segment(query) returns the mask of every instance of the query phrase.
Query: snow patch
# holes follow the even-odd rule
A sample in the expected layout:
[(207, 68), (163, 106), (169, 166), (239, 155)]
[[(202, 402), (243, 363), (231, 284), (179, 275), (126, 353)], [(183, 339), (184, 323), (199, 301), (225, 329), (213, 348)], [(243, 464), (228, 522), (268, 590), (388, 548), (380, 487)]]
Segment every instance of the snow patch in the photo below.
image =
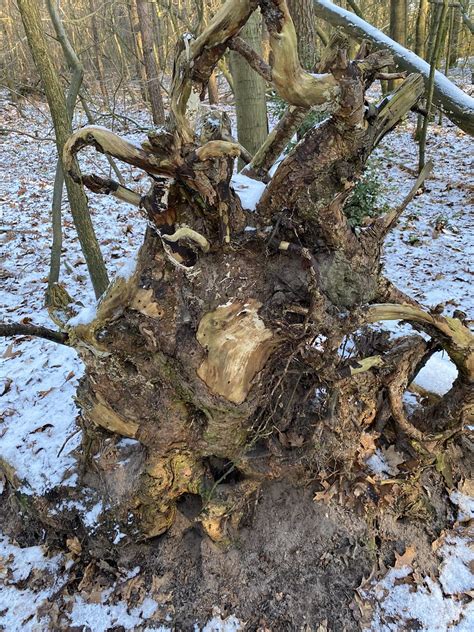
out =
[(432, 355), (424, 367), (419, 372), (415, 378), (414, 383), (428, 391), (437, 394), (441, 396), (448, 392), (451, 388), (458, 375), (458, 371), (456, 367), (445, 352), (441, 351)]
[(71, 452), (80, 444), (81, 433), (75, 422), (78, 411), (74, 399), (78, 381), (83, 372), (83, 366), (73, 349), (39, 339), (35, 339), (16, 345), (7, 356), (0, 357), (0, 370), (12, 381), (9, 389), (3, 396), (1, 402), (4, 417), (0, 442), (0, 455), (14, 470), (23, 485), (21, 489), (23, 493), (40, 495), (63, 482), (76, 464)]
[(97, 305), (90, 305), (85, 307), (80, 311), (73, 317), (69, 319), (67, 324), (71, 327), (75, 327), (81, 325), (87, 325), (91, 323), (96, 318), (97, 314)]
[(265, 183), (253, 179), (240, 173), (234, 174), (231, 180), (231, 185), (240, 198), (243, 208), (250, 211), (255, 211), (258, 203), (260, 200), (266, 187)]

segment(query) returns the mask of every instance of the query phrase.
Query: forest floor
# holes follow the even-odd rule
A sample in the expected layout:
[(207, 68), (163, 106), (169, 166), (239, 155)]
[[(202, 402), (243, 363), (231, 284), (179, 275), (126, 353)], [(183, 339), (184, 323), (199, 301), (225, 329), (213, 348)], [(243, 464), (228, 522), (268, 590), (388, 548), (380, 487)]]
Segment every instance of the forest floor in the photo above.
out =
[[(27, 531), (28, 514), (17, 513), (23, 497), (51, 495), (56, 488), (76, 488), (78, 477), (75, 455), (81, 441), (74, 395), (84, 368), (73, 350), (39, 339), (22, 337), (0, 342), (0, 463), (18, 483), (20, 492), (12, 496), (5, 476), (0, 473), (0, 630), (183, 630), (340, 631), (344, 630), (462, 632), (474, 629), (473, 521), (474, 504), (472, 479), (466, 478), (447, 494), (433, 472), (422, 475), (437, 511), (429, 524), (394, 520), (390, 513), (378, 515), (376, 529), (369, 529), (367, 519), (327, 496), (278, 484), (269, 485), (257, 498), (253, 516), (229, 551), (224, 551), (194, 530), (184, 506), (181, 525), (154, 543), (134, 544), (112, 524), (110, 528), (110, 558), (98, 559), (73, 532), (61, 542), (33, 526)], [(386, 244), (384, 261), (388, 278), (428, 307), (443, 304), (447, 314), (459, 308), (472, 317), (473, 295), (472, 196), (474, 185), (467, 177), (472, 171), (472, 140), (444, 119), (443, 126), (431, 125), (427, 151), (435, 166), (424, 192), (415, 198)], [(0, 94), (0, 128), (10, 132), (0, 132), (0, 182), (1, 232), (0, 283), (2, 320), (53, 326), (44, 305), (51, 235), (50, 208), (56, 160), (50, 120), (44, 102), (31, 98), (23, 103), (21, 115), (5, 94)], [(131, 260), (141, 244), (145, 222), (136, 209), (124, 206), (110, 197), (89, 195), (93, 221), (111, 278)], [(394, 207), (414, 184), (418, 153), (413, 138), (415, 119), (411, 114), (374, 154), (372, 166), (383, 185), (383, 200)], [(83, 308), (93, 308), (95, 302), (70, 213), (64, 203), (62, 282)], [(441, 352), (432, 358), (416, 379), (419, 386), (438, 394), (445, 394), (456, 377), (456, 368)], [(126, 103), (116, 110), (130, 119), (106, 116), (97, 122), (137, 140), (144, 138), (147, 121), (137, 104)], [(367, 456), (367, 476), (378, 481), (402, 475), (404, 456), (388, 448)], [(92, 491), (72, 501), (85, 529), (93, 535), (104, 506)], [(108, 175), (108, 164), (92, 152), (82, 159), (83, 170)], [(145, 190), (148, 182), (141, 172), (120, 166), (127, 182), (136, 190)], [(236, 187), (251, 206), (259, 192), (249, 182), (237, 177)], [(406, 407), (418, 405), (417, 395), (407, 392)], [(393, 325), (391, 334), (403, 331), (403, 326)]]

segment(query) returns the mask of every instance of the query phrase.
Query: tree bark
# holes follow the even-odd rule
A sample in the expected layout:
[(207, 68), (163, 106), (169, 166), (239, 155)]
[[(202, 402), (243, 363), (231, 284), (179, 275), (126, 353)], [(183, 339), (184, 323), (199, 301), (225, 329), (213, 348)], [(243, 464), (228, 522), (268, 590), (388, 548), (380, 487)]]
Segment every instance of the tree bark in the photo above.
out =
[(426, 59), (426, 46), (427, 30), (429, 7), (429, 0), (420, 0), (419, 5), (416, 23), (415, 48), (415, 53), (421, 58)]
[[(42, 28), (40, 15), (37, 3), (32, 0), (19, 0), (18, 5), (34, 61), (44, 86), (54, 126), (58, 153), (61, 161), (65, 144), (72, 131), (71, 124), (68, 114), (66, 100), (58, 77), (52, 61)], [(95, 293), (98, 298), (108, 286), (108, 278), (105, 266), (93, 228), (88, 208), (87, 201), (83, 188), (67, 176), (65, 180), (68, 194), (69, 202), (82, 250), (84, 254)]]
[[(407, 39), (407, 0), (390, 0), (390, 37), (404, 47), (406, 47)], [(396, 86), (400, 84), (400, 80), (389, 80), (388, 85), (389, 91), (393, 91)]]
[[(415, 324), (444, 347), (459, 371), (442, 430), (460, 427), (469, 408), (474, 374), (474, 343), (472, 334), (460, 320), (425, 311), (382, 277), (380, 259), (383, 240), (430, 172), (427, 166), (399, 207), (355, 233), (344, 214), (344, 205), (372, 150), (418, 100), (424, 90), (421, 76), (410, 75), (390, 98), (369, 111), (364, 95), (380, 71), (394, 62), (387, 52), (361, 52), (356, 62), (348, 61), (346, 50), (328, 51), (326, 69), (314, 76), (299, 65), (294, 28), (285, 0), (261, 0), (260, 5), (270, 35), (272, 84), (294, 105), (316, 103), (333, 112), (320, 126), (311, 129), (278, 166), (253, 213), (245, 211), (231, 184), (235, 159), (241, 155), (240, 145), (229, 140), (230, 122), (225, 113), (198, 109), (195, 98), (204, 91), (214, 67), (255, 9), (257, 2), (229, 0), (187, 48), (177, 48), (166, 129), (153, 130), (140, 148), (101, 128), (87, 127), (76, 132), (66, 143), (64, 164), (70, 173), (97, 193), (112, 194), (143, 209), (150, 223), (133, 271), (117, 279), (100, 302), (92, 322), (64, 325), (69, 341), (75, 345), (87, 368), (78, 393), (84, 431), (83, 482), (107, 495), (112, 518), (132, 537), (154, 537), (167, 531), (177, 518), (179, 500), (190, 493), (201, 506), (195, 520), (213, 540), (225, 542), (234, 532), (263, 482), (283, 478), (303, 484), (323, 478), (326, 467), (341, 474), (345, 485), (355, 490), (360, 477), (360, 449), (364, 437), (379, 441), (381, 428), (389, 428), (382, 441), (401, 433), (421, 450), (432, 434), (431, 411), (415, 420), (403, 410), (402, 393), (433, 348), (418, 335), (394, 339), (360, 330), (364, 325), (384, 320), (406, 320)], [(78, 175), (75, 155), (88, 145), (140, 168), (153, 177), (151, 188), (144, 197), (101, 177)], [(342, 342), (356, 331), (352, 359), (341, 357)], [(118, 482), (114, 473), (126, 450), (126, 476)]]
[(143, 47), (143, 56), (145, 67), (153, 121), (157, 125), (163, 125), (165, 118), (164, 107), (162, 99), (159, 75), (159, 68), (155, 56), (154, 45), (153, 24), (151, 10), (151, 6), (147, 0), (136, 0), (138, 16)]
[(288, 0), (288, 7), (294, 23), (298, 39), (298, 53), (302, 66), (308, 70), (313, 70), (318, 60), (316, 24), (316, 16), (314, 10), (314, 5), (312, 0)]
[(94, 0), (90, 0), (88, 5), (91, 16), (91, 25), (93, 45), (94, 63), (97, 74), (102, 95), (106, 103), (108, 102), (108, 94), (102, 56), (100, 49), (100, 40), (96, 20), (96, 14), (97, 10), (95, 5)]
[[(237, 119), (237, 131), (239, 143), (252, 155), (256, 152), (266, 139), (268, 132), (267, 110), (266, 103), (266, 83), (255, 71), (250, 68), (245, 60), (237, 53), (232, 51), (230, 55), (230, 64), (233, 81)], [(257, 54), (262, 55), (261, 39), (262, 35), (262, 21), (260, 12), (254, 12), (239, 35)]]
[(451, 34), (451, 40), (450, 53), (448, 59), (448, 67), (454, 67), (457, 65), (458, 59), (460, 55), (459, 48), (462, 30), (462, 19), (461, 6), (456, 6), (451, 9), (453, 13), (453, 20)]
[(443, 46), (443, 41), (446, 34), (446, 30), (445, 25), (447, 18), (449, 8), (448, 4), (449, 0), (444, 0), (438, 19), (432, 21), (432, 36), (434, 41), (430, 59), (431, 68), (426, 99), (426, 109), (427, 113), (424, 119), (419, 144), (419, 171), (425, 166), (425, 156), (427, 133), (430, 117), (433, 99), (434, 86), (436, 67), (438, 66)]
[(133, 43), (135, 51), (135, 55), (137, 74), (138, 79), (139, 77), (142, 97), (145, 102), (149, 102), (149, 95), (147, 87), (147, 79), (144, 61), (142, 36), (140, 28), (137, 6), (137, 0), (130, 0), (129, 6), (128, 4), (130, 21), (133, 35)]

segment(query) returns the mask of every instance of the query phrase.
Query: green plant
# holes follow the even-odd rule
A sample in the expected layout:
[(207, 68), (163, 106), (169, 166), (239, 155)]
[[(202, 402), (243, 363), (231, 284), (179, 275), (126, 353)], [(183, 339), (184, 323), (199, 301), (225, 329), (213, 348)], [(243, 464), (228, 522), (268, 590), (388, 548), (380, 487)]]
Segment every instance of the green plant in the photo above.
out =
[(361, 178), (354, 188), (344, 207), (344, 211), (352, 227), (359, 227), (365, 225), (368, 219), (377, 217), (387, 212), (388, 208), (387, 203), (379, 204), (381, 188), (381, 184), (378, 178), (377, 171), (369, 165)]

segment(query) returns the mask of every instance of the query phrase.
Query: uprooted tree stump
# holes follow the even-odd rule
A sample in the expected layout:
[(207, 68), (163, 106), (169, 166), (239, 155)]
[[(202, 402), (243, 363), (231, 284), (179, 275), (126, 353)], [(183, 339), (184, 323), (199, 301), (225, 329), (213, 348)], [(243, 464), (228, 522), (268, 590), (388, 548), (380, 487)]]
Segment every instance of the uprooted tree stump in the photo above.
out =
[[(460, 320), (425, 311), (383, 277), (380, 259), (384, 239), (427, 176), (428, 166), (399, 207), (356, 233), (349, 225), (343, 208), (374, 147), (420, 99), (424, 83), (419, 75), (409, 75), (395, 93), (375, 106), (367, 106), (363, 94), (393, 59), (384, 51), (372, 52), (363, 44), (355, 61), (348, 60), (343, 36), (334, 35), (315, 75), (304, 71), (298, 61), (295, 30), (284, 0), (228, 0), (200, 36), (182, 39), (177, 48), (167, 128), (152, 131), (140, 149), (102, 128), (83, 127), (70, 138), (62, 161), (72, 177), (96, 193), (111, 194), (144, 210), (149, 223), (133, 274), (116, 280), (101, 299), (93, 322), (71, 326), (56, 310), (55, 318), (87, 367), (77, 397), (82, 412), (84, 481), (106, 495), (115, 517), (127, 532), (150, 538), (164, 533), (174, 522), (179, 499), (191, 493), (203, 503), (196, 520), (214, 541), (224, 541), (246, 512), (252, 496), (266, 480), (287, 478), (298, 483), (323, 478), (355, 485), (361, 466), (361, 436), (380, 436), (388, 426), (409, 439), (422, 452), (442, 444), (444, 436), (461, 428), (472, 414), (473, 336)], [(201, 106), (200, 98), (216, 64), (229, 47), (239, 50), (238, 33), (258, 4), (270, 33), (272, 67), (247, 50), (242, 53), (289, 104), (289, 110), (244, 172), (268, 184), (255, 212), (245, 211), (230, 183), (235, 161), (243, 150), (232, 138), (227, 116)], [(443, 346), (460, 372), (449, 394), (411, 420), (402, 406), (403, 391), (433, 352)], [(143, 197), (110, 180), (79, 173), (75, 155), (86, 145), (140, 168), (152, 177), (151, 190)], [(406, 320), (430, 336), (411, 335), (392, 340), (382, 335), (356, 335), (355, 356), (346, 362), (338, 351), (347, 336), (381, 320)], [(306, 113), (317, 105), (332, 114), (309, 131), (270, 176), (268, 172)], [(103, 441), (108, 436), (137, 440), (127, 444), (126, 476), (117, 481), (113, 465), (123, 459), (123, 450)]]

